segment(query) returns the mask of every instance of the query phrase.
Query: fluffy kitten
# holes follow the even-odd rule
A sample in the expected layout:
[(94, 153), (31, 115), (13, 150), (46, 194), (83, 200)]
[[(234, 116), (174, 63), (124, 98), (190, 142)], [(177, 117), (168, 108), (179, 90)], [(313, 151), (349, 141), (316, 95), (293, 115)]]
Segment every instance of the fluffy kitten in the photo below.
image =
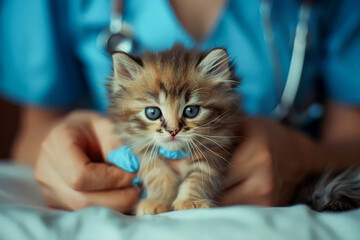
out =
[(350, 168), (345, 171), (338, 173), (333, 172), (331, 169), (318, 176), (309, 176), (298, 188), (298, 190), (293, 199), (292, 204), (303, 203), (308, 204), (314, 211), (344, 211), (354, 209), (360, 207), (360, 169), (355, 170)]
[[(137, 205), (136, 215), (153, 214), (175, 210), (198, 208), (207, 208), (215, 206), (221, 186), (222, 180), (231, 159), (230, 153), (236, 144), (237, 140), (235, 131), (241, 115), (238, 108), (239, 100), (235, 90), (238, 83), (230, 69), (229, 56), (224, 49), (216, 48), (206, 54), (195, 51), (188, 51), (180, 45), (176, 45), (171, 50), (155, 53), (147, 53), (140, 58), (135, 58), (121, 52), (113, 54), (114, 74), (108, 85), (110, 102), (109, 113), (117, 125), (121, 139), (128, 145), (132, 147), (133, 152), (140, 158), (140, 166), (138, 174), (142, 180), (148, 196)], [(162, 155), (158, 154), (159, 147), (171, 150), (185, 151), (189, 156), (182, 164), (180, 172), (176, 173), (166, 164)]]
[[(177, 44), (171, 50), (157, 53), (148, 53), (138, 59), (121, 52), (113, 54), (114, 74), (108, 85), (110, 103), (109, 114), (117, 125), (119, 134), (125, 144), (131, 146), (133, 151), (141, 160), (138, 174), (143, 181), (148, 196), (137, 205), (136, 215), (153, 214), (174, 210), (211, 207), (216, 205), (223, 177), (228, 167), (232, 151), (238, 141), (236, 130), (239, 126), (241, 115), (238, 108), (239, 99), (234, 90), (238, 83), (230, 69), (229, 57), (224, 49), (214, 49), (206, 54), (194, 51), (189, 51)], [(360, 171), (347, 171), (337, 174), (327, 171), (322, 175), (310, 177), (300, 185), (292, 203), (305, 203), (315, 210), (320, 211), (328, 210), (339, 211), (360, 207)], [(187, 152), (189, 156), (181, 166), (180, 172), (176, 173), (166, 164), (162, 155), (158, 154), (159, 147)]]

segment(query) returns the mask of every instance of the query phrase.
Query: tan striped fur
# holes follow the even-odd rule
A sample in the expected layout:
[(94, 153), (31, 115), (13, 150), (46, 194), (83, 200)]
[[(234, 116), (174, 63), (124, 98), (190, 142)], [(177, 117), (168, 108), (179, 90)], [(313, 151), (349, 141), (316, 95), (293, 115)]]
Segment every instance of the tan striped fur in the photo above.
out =
[[(114, 68), (114, 74), (108, 85), (110, 102), (109, 113), (117, 125), (119, 135), (124, 142), (132, 147), (134, 153), (140, 157), (140, 168), (138, 174), (143, 180), (147, 195), (146, 199), (141, 200), (137, 207), (137, 215), (154, 214), (168, 211), (195, 208), (204, 208), (216, 206), (216, 201), (220, 193), (222, 180), (230, 161), (232, 149), (238, 140), (235, 130), (239, 122), (241, 115), (238, 109), (239, 98), (235, 91), (237, 82), (230, 69), (229, 57), (224, 49), (214, 49), (206, 54), (193, 50), (189, 51), (180, 45), (175, 45), (171, 50), (155, 53), (147, 53), (139, 58), (135, 58), (122, 53), (113, 54)], [(170, 150), (179, 150), (184, 149), (191, 155), (182, 165), (179, 172), (175, 172), (165, 162), (162, 156), (157, 153), (160, 146)], [(163, 115), (158, 119), (152, 120), (146, 117), (145, 109), (149, 107), (158, 107)], [(193, 118), (188, 118), (183, 115), (186, 106), (199, 106), (200, 110), (197, 116)], [(170, 131), (176, 131), (177, 135), (173, 138)]]

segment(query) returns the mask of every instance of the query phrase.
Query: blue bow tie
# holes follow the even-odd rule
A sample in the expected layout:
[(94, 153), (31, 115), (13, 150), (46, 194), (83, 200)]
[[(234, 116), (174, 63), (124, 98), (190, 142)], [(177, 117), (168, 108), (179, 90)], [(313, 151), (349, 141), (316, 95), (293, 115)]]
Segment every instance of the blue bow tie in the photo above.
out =
[[(134, 155), (129, 146), (123, 146), (118, 149), (114, 150), (110, 152), (109, 153), (107, 157), (110, 162), (123, 169), (126, 171), (131, 172), (135, 172), (138, 170), (139, 166), (139, 161), (138, 157)], [(185, 158), (189, 156), (185, 151), (171, 151), (161, 147), (159, 147), (159, 154), (160, 154), (166, 158), (175, 160), (177, 159), (181, 159)]]

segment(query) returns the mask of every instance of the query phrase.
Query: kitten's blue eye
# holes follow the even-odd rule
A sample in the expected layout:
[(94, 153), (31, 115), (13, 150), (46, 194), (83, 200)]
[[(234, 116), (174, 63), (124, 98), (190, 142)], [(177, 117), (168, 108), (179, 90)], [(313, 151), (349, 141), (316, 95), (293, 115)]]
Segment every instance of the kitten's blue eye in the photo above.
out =
[(155, 120), (161, 117), (162, 114), (160, 109), (156, 107), (149, 107), (145, 109), (145, 113), (148, 119), (153, 120)]
[(189, 106), (185, 107), (185, 108), (183, 113), (184, 117), (189, 118), (193, 118), (197, 116), (199, 112), (200, 108), (199, 106)]

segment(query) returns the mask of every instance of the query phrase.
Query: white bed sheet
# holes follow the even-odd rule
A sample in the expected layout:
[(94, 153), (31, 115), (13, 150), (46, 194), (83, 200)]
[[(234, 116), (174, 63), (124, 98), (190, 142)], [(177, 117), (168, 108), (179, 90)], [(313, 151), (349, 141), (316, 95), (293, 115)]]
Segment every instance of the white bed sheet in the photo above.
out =
[(150, 239), (162, 240), (191, 239), (223, 240), (228, 239), (324, 239), (328, 240), (335, 239), (360, 239), (360, 210), (341, 213), (317, 213), (302, 205), (280, 208), (265, 208), (245, 206), (239, 206), (223, 208), (190, 210), (173, 212), (152, 216), (148, 215), (139, 218), (124, 215), (118, 212), (102, 207), (92, 207), (74, 212), (60, 211), (47, 208), (38, 186), (34, 180), (32, 171), (28, 168), (11, 164), (1, 163), (0, 168), (0, 240), (42, 239), (46, 240), (59, 239), (82, 239), (86, 240), (97, 239), (115, 240)]

